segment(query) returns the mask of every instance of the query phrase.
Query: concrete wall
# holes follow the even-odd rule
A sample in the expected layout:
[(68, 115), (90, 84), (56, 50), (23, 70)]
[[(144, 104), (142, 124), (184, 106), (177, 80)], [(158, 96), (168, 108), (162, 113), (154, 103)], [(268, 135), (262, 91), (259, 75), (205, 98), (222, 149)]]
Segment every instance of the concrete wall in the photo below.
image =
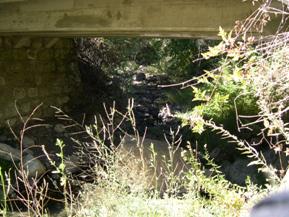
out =
[[(189, 37), (195, 37), (216, 38), (220, 25), (226, 30), (231, 29), (234, 25), (236, 20), (241, 20), (249, 16), (256, 8), (254, 8), (251, 1), (233, 0), (0, 0), (0, 35), (9, 34), (72, 36), (80, 35), (93, 36), (119, 35), (124, 36)], [(273, 24), (273, 26), (269, 26), (264, 30), (269, 34), (277, 25)], [(256, 2), (256, 6), (260, 3)]]
[(16, 101), (19, 109), (24, 116), (30, 113), (37, 104), (44, 103), (38, 114), (43, 117), (51, 114), (52, 110), (48, 107), (52, 105), (64, 107), (76, 90), (79, 84), (78, 73), (78, 69), (75, 63), (75, 56), (73, 44), (71, 39), (39, 38), (7, 37), (0, 37), (0, 126), (3, 126), (7, 120), (11, 120), (12, 125), (16, 122), (17, 116), (15, 106)]

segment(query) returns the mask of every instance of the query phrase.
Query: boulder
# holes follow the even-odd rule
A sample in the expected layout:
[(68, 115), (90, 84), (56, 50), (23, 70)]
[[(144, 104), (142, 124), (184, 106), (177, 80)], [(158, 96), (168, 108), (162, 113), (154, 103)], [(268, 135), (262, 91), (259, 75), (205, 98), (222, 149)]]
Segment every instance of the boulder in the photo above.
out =
[(38, 158), (36, 158), (31, 154), (26, 154), (23, 158), (24, 165), (24, 169), (25, 169), (28, 175), (28, 177), (38, 177), (46, 172), (47, 170), (46, 168)]
[(23, 147), (28, 148), (34, 146), (35, 146), (35, 142), (33, 138), (26, 136), (24, 136), (23, 139), (22, 144), (23, 142)]
[(250, 217), (288, 217), (289, 215), (289, 192), (287, 191), (277, 193), (273, 194), (266, 198), (262, 200), (254, 206), (252, 210), (251, 209)]
[(14, 161), (20, 160), (20, 156), (21, 154), (20, 150), (14, 148), (4, 143), (0, 143), (0, 158), (10, 161), (16, 160)]
[[(38, 159), (33, 156), (32, 153), (23, 153), (23, 160), (24, 168), (27, 172), (29, 177), (35, 177), (36, 175), (38, 176), (46, 172), (46, 168), (42, 162)], [(21, 159), (21, 151), (10, 146), (6, 144), (2, 143), (0, 143), (0, 158), (2, 158), (2, 159), (14, 162), (19, 162)]]
[(230, 181), (236, 184), (243, 186), (247, 183), (246, 182), (247, 177), (251, 177), (250, 178), (253, 183), (257, 183), (258, 182), (258, 178), (260, 175), (255, 165), (249, 166), (247, 165), (252, 161), (249, 159), (238, 159), (232, 164), (231, 164), (230, 168), (226, 169), (228, 170), (228, 174), (226, 174), (226, 175)]
[(138, 72), (140, 73), (136, 73), (133, 77), (133, 80), (135, 81), (139, 81), (138, 82), (146, 80), (146, 76), (145, 73), (141, 72)]

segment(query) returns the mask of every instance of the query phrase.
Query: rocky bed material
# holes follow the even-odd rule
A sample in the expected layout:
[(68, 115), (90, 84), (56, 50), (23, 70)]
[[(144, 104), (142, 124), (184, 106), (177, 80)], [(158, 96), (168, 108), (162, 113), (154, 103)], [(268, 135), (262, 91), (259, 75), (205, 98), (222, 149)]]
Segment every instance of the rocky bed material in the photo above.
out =
[(175, 119), (167, 118), (169, 113), (172, 106), (168, 101), (166, 94), (166, 89), (158, 87), (160, 85), (169, 83), (169, 77), (166, 75), (156, 75), (146, 74), (141, 72), (134, 75), (132, 80), (131, 89), (128, 96), (134, 99), (134, 112), (138, 129), (142, 136), (147, 128), (147, 136), (153, 138), (158, 138), (163, 137), (164, 134), (169, 134), (171, 128), (176, 128), (179, 122)]

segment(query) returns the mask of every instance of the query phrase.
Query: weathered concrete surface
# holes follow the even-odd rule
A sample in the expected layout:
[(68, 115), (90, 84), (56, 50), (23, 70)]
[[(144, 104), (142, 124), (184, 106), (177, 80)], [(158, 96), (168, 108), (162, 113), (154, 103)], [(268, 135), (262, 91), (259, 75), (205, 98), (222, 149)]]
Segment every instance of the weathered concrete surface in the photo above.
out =
[(0, 0), (0, 35), (10, 34), (73, 36), (79, 35), (96, 36), (139, 36), (202, 37), (216, 37), (220, 25), (225, 29), (231, 29), (236, 21), (244, 18), (251, 14), (254, 9), (250, 1), (244, 2), (241, 0)]

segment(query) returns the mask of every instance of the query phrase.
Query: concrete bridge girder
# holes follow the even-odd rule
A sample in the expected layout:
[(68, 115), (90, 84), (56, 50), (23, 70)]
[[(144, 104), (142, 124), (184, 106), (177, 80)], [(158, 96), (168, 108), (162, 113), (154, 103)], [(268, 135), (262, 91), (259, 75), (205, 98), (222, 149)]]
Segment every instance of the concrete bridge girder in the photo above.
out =
[(236, 20), (244, 19), (255, 10), (250, 1), (246, 2), (239, 0), (0, 0), (0, 35), (12, 35), (16, 34), (27, 35), (32, 35), (77, 36), (144, 36), (167, 37), (194, 37), (215, 38), (218, 32), (219, 26), (221, 26), (225, 29), (231, 29)]

